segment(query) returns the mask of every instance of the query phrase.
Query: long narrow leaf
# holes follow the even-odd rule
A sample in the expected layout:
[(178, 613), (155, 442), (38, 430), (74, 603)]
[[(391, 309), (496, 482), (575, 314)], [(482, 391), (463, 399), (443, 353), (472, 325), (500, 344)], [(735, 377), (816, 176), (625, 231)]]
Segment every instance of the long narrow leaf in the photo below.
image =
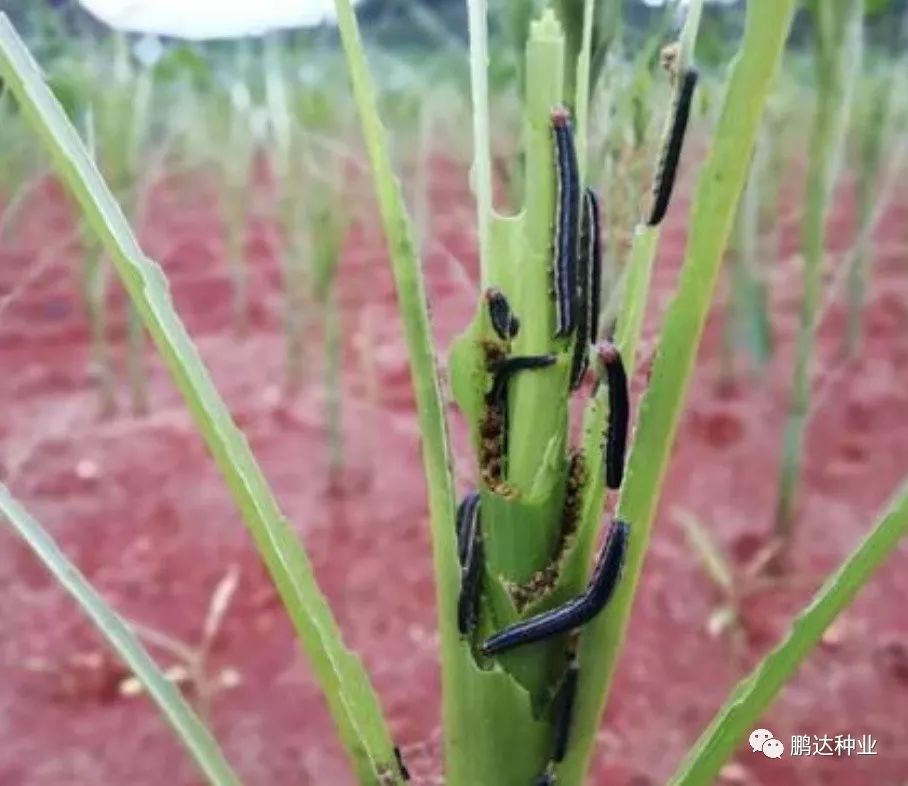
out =
[(487, 23), (488, 9), (486, 0), (467, 0), (470, 41), (470, 62), (474, 157), (472, 182), (476, 203), (480, 258), (480, 279), (484, 287), (489, 284), (490, 229), (492, 212), (492, 189), (488, 81), (488, 28)]
[[(393, 171), (387, 137), (378, 112), (377, 101), (355, 15), (349, 0), (335, 0), (339, 30), (346, 57), (353, 93), (372, 170), (378, 204), (390, 252), (390, 261), (407, 345), (416, 400), (428, 496), (441, 646), (443, 693), (443, 722), (445, 733), (448, 783), (452, 786), (484, 786), (479, 780), (498, 754), (489, 743), (500, 728), (495, 713), (526, 699), (501, 673), (481, 672), (457, 632), (456, 609), (460, 580), (453, 523), (455, 498), (449, 443), (429, 317), (428, 304), (421, 267), (400, 185)], [(468, 719), (481, 717), (481, 721), (489, 726), (488, 734), (469, 726)], [(487, 705), (491, 712), (477, 712)]]
[(824, 584), (811, 602), (794, 621), (787, 636), (736, 688), (691, 750), (670, 782), (673, 786), (698, 786), (712, 781), (724, 763), (809, 653), (820, 640), (824, 631), (849, 604), (899, 542), (908, 532), (908, 485), (904, 485), (898, 493), (885, 514), (872, 531), (840, 567)]
[(4, 485), (0, 483), (0, 511), (17, 533), (62, 586), (74, 599), (136, 676), (186, 747), (209, 782), (217, 786), (239, 786), (240, 782), (223, 755), (216, 741), (173, 684), (166, 679), (131, 629), (105, 601), (69, 560), (46, 531), (10, 493)]
[(310, 563), (277, 503), (243, 435), (233, 421), (172, 303), (167, 281), (159, 266), (144, 255), (120, 208), (53, 94), (42, 80), (40, 70), (5, 15), (0, 12), (0, 72), (50, 154), (59, 173), (106, 248), (123, 283), (163, 357), (225, 479), (277, 587), (300, 640), (310, 659), (348, 752), (363, 783), (378, 783), (384, 773), (397, 772), (390, 737), (375, 694), (360, 660), (344, 646), (339, 629), (312, 573)]

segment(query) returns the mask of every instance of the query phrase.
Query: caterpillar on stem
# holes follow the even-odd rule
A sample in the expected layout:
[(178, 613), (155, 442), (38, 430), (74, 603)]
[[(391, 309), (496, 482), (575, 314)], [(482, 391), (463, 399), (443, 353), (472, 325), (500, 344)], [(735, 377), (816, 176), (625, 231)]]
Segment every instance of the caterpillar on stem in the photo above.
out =
[(488, 638), (482, 645), (482, 653), (487, 656), (498, 654), (518, 646), (541, 641), (578, 628), (593, 618), (605, 607), (612, 596), (620, 578), (628, 543), (629, 525), (617, 519), (612, 525), (598, 557), (591, 579), (583, 593), (554, 608), (508, 626)]
[(552, 109), (551, 117), (556, 183), (556, 207), (554, 233), (553, 286), (555, 301), (556, 337), (566, 337), (574, 330), (576, 321), (575, 306), (577, 283), (576, 261), (578, 245), (580, 190), (579, 171), (569, 111), (563, 105)]
[(653, 198), (651, 210), (647, 223), (650, 227), (660, 225), (666, 213), (670, 202), (690, 115), (692, 100), (699, 75), (696, 69), (688, 68), (681, 77), (681, 82), (676, 90), (670, 130), (662, 149), (659, 165), (653, 186)]
[(580, 386), (589, 364), (589, 346), (595, 342), (598, 332), (598, 324), (600, 305), (601, 271), (601, 233), (598, 198), (592, 189), (584, 189), (581, 225), (581, 246), (578, 260), (577, 325), (577, 332), (571, 366), (570, 389), (575, 390)]
[(627, 439), (629, 424), (629, 400), (628, 383), (623, 361), (617, 347), (609, 342), (602, 342), (596, 345), (597, 355), (603, 370), (608, 390), (609, 408), (604, 447), (605, 481), (608, 488), (615, 490), (619, 489), (623, 480)]
[(461, 568), (461, 585), (458, 601), (457, 613), (458, 629), (462, 637), (471, 634), (478, 620), (481, 589), (482, 567), (483, 554), (480, 515), (480, 498), (478, 492), (472, 492), (465, 497), (458, 507), (455, 521), (458, 546), (458, 555)]
[(485, 297), (488, 308), (491, 325), (499, 339), (506, 341), (513, 339), (519, 331), (520, 325), (518, 318), (514, 315), (504, 294), (498, 288), (490, 287), (485, 291)]

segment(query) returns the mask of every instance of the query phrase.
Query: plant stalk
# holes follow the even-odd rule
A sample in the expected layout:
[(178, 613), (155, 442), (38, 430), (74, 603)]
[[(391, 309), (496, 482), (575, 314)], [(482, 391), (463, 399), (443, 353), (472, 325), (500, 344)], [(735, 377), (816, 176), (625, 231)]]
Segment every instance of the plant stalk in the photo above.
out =
[(815, 347), (816, 317), (822, 286), (822, 265), (825, 252), (826, 225), (834, 186), (840, 169), (853, 91), (859, 70), (862, 49), (864, 0), (842, 0), (836, 3), (815, 3), (816, 37), (816, 104), (811, 135), (807, 180), (807, 203), (802, 232), (804, 265), (801, 320), (796, 343), (796, 356), (791, 406), (784, 434), (774, 535), (783, 543), (775, 568), (783, 567), (785, 552), (793, 536), (797, 487), (801, 468), (810, 403), (811, 380), (810, 369)]

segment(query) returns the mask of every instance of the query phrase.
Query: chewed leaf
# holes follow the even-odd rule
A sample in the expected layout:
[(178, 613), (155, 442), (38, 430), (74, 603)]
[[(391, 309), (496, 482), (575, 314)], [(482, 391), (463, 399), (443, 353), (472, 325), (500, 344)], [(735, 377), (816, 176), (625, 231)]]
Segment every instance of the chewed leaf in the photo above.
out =
[(473, 318), (465, 330), (452, 343), (448, 359), (448, 373), (452, 394), (458, 407), (471, 422), (478, 420), (482, 412), (484, 394), (489, 383), (488, 374), (485, 367), (485, 357), (482, 347), (482, 339), (492, 340), (493, 331), (484, 300), (480, 298)]

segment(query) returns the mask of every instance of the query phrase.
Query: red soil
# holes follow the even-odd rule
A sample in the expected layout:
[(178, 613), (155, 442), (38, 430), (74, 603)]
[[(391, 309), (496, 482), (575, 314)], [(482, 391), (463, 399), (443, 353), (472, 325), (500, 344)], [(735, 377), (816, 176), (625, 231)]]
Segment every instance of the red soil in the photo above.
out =
[[(36, 188), (16, 232), (0, 249), (0, 476), (45, 525), (85, 574), (126, 617), (191, 644), (199, 641), (213, 591), (229, 570), (239, 570), (239, 587), (213, 644), (206, 671), (212, 683), (233, 676), (211, 699), (209, 721), (248, 785), (353, 783), (318, 690), (227, 493), (161, 364), (149, 354), (152, 415), (131, 417), (122, 380), (119, 416), (101, 422), (87, 366), (87, 325), (76, 294), (81, 252), (68, 207), (56, 186)], [(844, 366), (837, 357), (845, 310), (835, 301), (824, 314), (815, 369), (817, 396), (807, 443), (796, 543), (791, 558), (798, 582), (754, 596), (744, 608), (743, 653), (706, 630), (718, 596), (686, 544), (676, 513), (687, 510), (709, 526), (727, 550), (743, 561), (770, 530), (798, 307), (795, 226), (786, 228), (773, 282), (773, 328), (778, 350), (764, 378), (723, 385), (720, 360), (721, 310), (710, 320), (673, 458), (622, 664), (602, 728), (591, 782), (623, 786), (663, 783), (741, 673), (782, 635), (792, 615), (865, 532), (908, 468), (908, 391), (903, 374), (908, 358), (908, 279), (902, 242), (908, 203), (891, 209), (878, 233), (881, 245), (865, 320), (866, 342), (861, 360)], [(318, 349), (309, 350), (309, 384), (293, 402), (281, 397), (283, 353), (278, 234), (265, 219), (252, 222), (247, 250), (253, 267), (253, 330), (242, 342), (230, 331), (230, 292), (214, 190), (173, 181), (156, 188), (143, 229), (145, 246), (170, 275), (175, 302), (291, 520), (295, 523), (349, 644), (362, 653), (418, 784), (440, 783), (439, 681), (430, 554), (416, 422), (402, 337), (380, 231), (371, 223), (350, 233), (342, 262), (340, 292), (345, 337), (343, 386), (345, 467), (342, 479), (329, 477)], [(0, 541), (0, 786), (199, 784), (193, 767), (147, 700), (121, 694), (125, 670), (23, 544), (3, 528)], [(766, 759), (743, 745), (723, 781), (732, 784), (902, 785), (908, 778), (908, 640), (903, 603), (908, 594), (908, 555), (903, 544), (760, 722), (788, 744), (792, 734), (874, 736), (879, 756)], [(426, 258), (435, 330), (444, 347), (472, 309), (474, 266), (463, 174), (440, 165), (434, 173), (432, 245)], [(664, 234), (644, 355), (651, 342), (683, 251), (685, 206), (678, 200)], [(832, 222), (833, 248), (849, 245), (851, 207), (844, 202)], [(461, 421), (453, 419), (461, 486), (467, 485), (469, 463)], [(174, 656), (155, 649), (162, 664), (174, 665)], [(121, 380), (123, 346), (114, 344)]]

